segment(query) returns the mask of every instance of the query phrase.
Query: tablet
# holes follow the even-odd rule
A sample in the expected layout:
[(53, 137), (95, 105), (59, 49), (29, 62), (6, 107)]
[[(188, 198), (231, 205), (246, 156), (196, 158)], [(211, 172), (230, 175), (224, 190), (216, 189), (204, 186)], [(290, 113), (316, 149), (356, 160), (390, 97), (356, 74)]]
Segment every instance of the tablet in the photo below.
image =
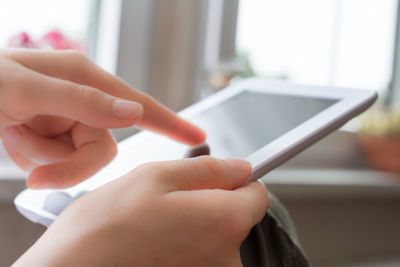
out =
[[(210, 155), (219, 158), (237, 157), (246, 158), (251, 164), (253, 168), (252, 174), (247, 182), (259, 179), (278, 166), (341, 126), (349, 120), (369, 107), (377, 99), (377, 94), (373, 91), (368, 90), (300, 85), (291, 84), (286, 82), (257, 78), (245, 80), (227, 88), (191, 106), (179, 113), (183, 117), (197, 125), (207, 133), (207, 142), (210, 148)], [(66, 190), (25, 190), (16, 197), (15, 203), (19, 211), (31, 220), (47, 225), (51, 223), (63, 209), (67, 205), (82, 194), (125, 174), (144, 162), (177, 159), (182, 158), (188, 151), (189, 147), (153, 133), (144, 131), (129, 138), (118, 144), (119, 152), (115, 159), (106, 167), (93, 177), (74, 187)]]

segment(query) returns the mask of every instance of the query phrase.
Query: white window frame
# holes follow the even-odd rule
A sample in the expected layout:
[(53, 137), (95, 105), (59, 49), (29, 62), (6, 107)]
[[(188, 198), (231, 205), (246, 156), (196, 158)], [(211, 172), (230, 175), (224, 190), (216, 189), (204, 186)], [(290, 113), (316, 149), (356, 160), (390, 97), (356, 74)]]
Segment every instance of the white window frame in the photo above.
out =
[[(393, 61), (392, 76), (389, 83), (386, 93), (388, 95), (386, 99), (388, 106), (393, 107), (400, 108), (400, 2), (399, 0), (397, 6), (396, 25), (396, 29), (395, 38), (393, 46), (394, 46)], [(233, 6), (238, 4), (236, 3), (230, 3), (231, 1), (224, 0), (228, 2), (224, 8), (224, 12), (220, 13), (225, 17), (226, 16), (233, 17), (237, 18), (237, 14), (238, 10), (236, 10), (229, 6), (229, 5)], [(229, 55), (233, 58), (234, 56), (229, 46), (223, 45), (222, 44), (220, 53)], [(226, 40), (226, 42), (235, 42), (235, 38), (230, 40)], [(222, 60), (213, 64), (217, 65), (221, 64)], [(231, 2), (245, 1), (243, 0), (236, 0)], [(334, 41), (337, 42), (337, 36), (335, 36)], [(229, 27), (229, 25), (224, 25), (221, 27)], [(222, 21), (225, 21), (229, 19), (223, 18)], [(236, 31), (236, 20), (235, 25), (230, 27), (235, 27)], [(335, 56), (335, 52), (332, 55), (333, 59)], [(227, 36), (223, 37), (220, 38), (227, 38)], [(339, 1), (336, 5), (340, 4)], [(335, 8), (339, 8), (337, 5)], [(219, 1), (225, 1), (221, 0)], [(334, 30), (337, 31), (337, 29)], [(332, 68), (335, 69), (335, 67)]]
[(394, 48), (393, 64), (392, 71), (392, 75), (387, 94), (388, 94), (386, 101), (388, 105), (393, 107), (400, 108), (400, 52), (400, 1), (398, 1), (396, 21), (396, 28)]
[(149, 76), (152, 42), (151, 36), (153, 31), (154, 9), (155, 1), (127, 0), (101, 0), (97, 35), (97, 45), (96, 49), (95, 62), (111, 73), (117, 75), (133, 86), (147, 91), (149, 83)]

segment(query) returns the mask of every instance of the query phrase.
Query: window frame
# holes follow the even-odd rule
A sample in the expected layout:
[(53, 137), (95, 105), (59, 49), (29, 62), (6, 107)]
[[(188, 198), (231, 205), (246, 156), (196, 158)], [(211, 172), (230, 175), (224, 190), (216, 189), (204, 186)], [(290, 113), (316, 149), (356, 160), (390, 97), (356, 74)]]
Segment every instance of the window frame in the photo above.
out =
[(397, 1), (396, 27), (395, 31), (393, 60), (392, 71), (390, 82), (387, 90), (386, 105), (390, 107), (400, 108), (400, 51), (400, 1)]
[[(400, 108), (400, 0), (397, 0), (397, 11), (395, 19), (396, 26), (395, 27), (395, 36), (393, 46), (394, 47), (393, 52), (393, 61), (391, 73), (389, 80), (388, 86), (384, 92), (385, 101), (386, 107), (391, 107)], [(236, 14), (230, 14), (226, 12), (222, 12), (223, 16), (238, 16), (236, 8)], [(230, 48), (226, 48), (228, 51), (224, 51), (225, 47), (221, 46), (221, 53), (231, 53), (231, 57), (233, 52), (228, 52)], [(334, 36), (334, 41), (337, 41), (337, 36)], [(236, 0), (239, 2), (244, 0)], [(226, 6), (225, 9), (230, 10)], [(234, 43), (237, 40), (233, 40)], [(237, 20), (234, 22), (237, 23)], [(334, 55), (331, 56), (334, 57)]]

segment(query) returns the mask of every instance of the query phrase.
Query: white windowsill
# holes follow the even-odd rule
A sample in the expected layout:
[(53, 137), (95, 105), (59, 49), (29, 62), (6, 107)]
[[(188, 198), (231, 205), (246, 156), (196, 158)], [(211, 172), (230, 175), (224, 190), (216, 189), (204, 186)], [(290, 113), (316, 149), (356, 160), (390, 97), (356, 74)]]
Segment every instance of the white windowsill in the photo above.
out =
[(366, 198), (400, 198), (400, 175), (375, 171), (368, 169), (334, 169), (322, 168), (318, 169), (314, 168), (310, 169), (304, 168), (287, 168), (274, 171), (264, 177), (263, 180), (271, 191), (280, 197), (291, 198)]
[(26, 174), (17, 167), (10, 159), (4, 149), (2, 145), (0, 145), (0, 203), (8, 202), (12, 202), (14, 198), (19, 192), (25, 188), (25, 182)]

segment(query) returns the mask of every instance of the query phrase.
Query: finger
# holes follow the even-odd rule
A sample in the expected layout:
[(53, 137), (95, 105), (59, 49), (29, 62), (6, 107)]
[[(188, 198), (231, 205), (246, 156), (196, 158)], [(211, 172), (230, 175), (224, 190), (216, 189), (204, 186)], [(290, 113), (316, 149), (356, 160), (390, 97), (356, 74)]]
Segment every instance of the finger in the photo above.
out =
[(57, 140), (44, 137), (37, 134), (31, 129), (24, 125), (19, 125), (17, 126), (7, 127), (1, 131), (3, 138), (9, 145), (15, 151), (34, 162), (41, 165), (53, 163), (58, 162), (63, 160), (67, 157), (75, 150), (72, 146)]
[(255, 181), (250, 183), (243, 187), (240, 187), (234, 190), (233, 195), (233, 201), (239, 203), (238, 207), (238, 212), (244, 216), (251, 219), (249, 222), (249, 226), (251, 227), (260, 222), (265, 215), (269, 207), (270, 201), (269, 203), (268, 192), (264, 184), (257, 181)]
[[(248, 234), (251, 228), (256, 224), (260, 222), (265, 215), (269, 202), (265, 186), (257, 182), (239, 188), (235, 190), (205, 190), (179, 191), (169, 192), (166, 196), (169, 201), (174, 201), (182, 211), (181, 213), (191, 209), (196, 210), (203, 215), (201, 219), (211, 221), (213, 226), (221, 235), (229, 239), (229, 243), (234, 247), (239, 247)], [(210, 217), (206, 216), (213, 215)]]
[[(5, 127), (9, 126), (14, 125), (16, 124), (16, 120), (10, 116), (5, 112), (3, 110), (1, 106), (0, 107), (0, 127)], [(2, 104), (0, 101), (0, 105)]]
[(107, 130), (92, 127), (82, 124), (77, 124), (71, 131), (73, 142), (76, 149), (71, 155), (61, 162), (38, 167), (33, 170), (28, 178), (27, 185), (28, 187), (37, 189), (52, 188), (64, 188), (72, 186), (95, 174), (99, 170), (113, 159), (116, 153), (116, 144)]
[(95, 127), (108, 128), (113, 128), (126, 127), (134, 124), (141, 118), (143, 111), (142, 106), (138, 103), (117, 98), (109, 95), (89, 86), (83, 86), (75, 83), (54, 78), (37, 73), (30, 70), (26, 70), (27, 74), (25, 76), (26, 82), (8, 93), (3, 93), (3, 110), (7, 110), (11, 117), (17, 117), (21, 119), (26, 119), (34, 117), (36, 115), (51, 115), (60, 116), (73, 119)]
[[(129, 85), (118, 78), (108, 73), (88, 60), (87, 58), (76, 52), (60, 52), (21, 50), (9, 50), (8, 55), (21, 64), (31, 69), (49, 76), (60, 78), (95, 88), (113, 96), (137, 102), (142, 104), (144, 110), (144, 114), (138, 125), (139, 127), (157, 132), (179, 141), (192, 145), (204, 142), (205, 138), (205, 133), (197, 127), (187, 121), (180, 118), (173, 112), (152, 98), (145, 94), (136, 90), (132, 89)], [(54, 64), (54, 62), (61, 62), (64, 64)]]
[(195, 145), (203, 143), (206, 138), (206, 134), (201, 129), (187, 121), (178, 117), (174, 112), (165, 107), (154, 99), (147, 96), (136, 97), (137, 101), (143, 105), (144, 113), (142, 119), (136, 124), (140, 128), (157, 132), (177, 141), (191, 145)]
[(38, 165), (25, 157), (21, 155), (10, 146), (7, 142), (3, 142), (3, 145), (7, 152), (10, 157), (14, 162), (19, 167), (23, 170), (28, 172), (35, 168)]
[(156, 163), (152, 163), (147, 165), (143, 165), (142, 171), (149, 173), (153, 172), (153, 176), (160, 180), (161, 184), (165, 185), (168, 191), (190, 190), (207, 189), (225, 189), (230, 190), (236, 188), (245, 182), (251, 172), (251, 167), (249, 163), (240, 159), (233, 159), (221, 160), (206, 156), (191, 159), (187, 159)]
[(68, 132), (76, 123), (76, 121), (71, 119), (55, 116), (42, 115), (38, 115), (25, 124), (27, 125), (38, 134), (42, 136), (49, 137), (56, 137), (63, 134)]

